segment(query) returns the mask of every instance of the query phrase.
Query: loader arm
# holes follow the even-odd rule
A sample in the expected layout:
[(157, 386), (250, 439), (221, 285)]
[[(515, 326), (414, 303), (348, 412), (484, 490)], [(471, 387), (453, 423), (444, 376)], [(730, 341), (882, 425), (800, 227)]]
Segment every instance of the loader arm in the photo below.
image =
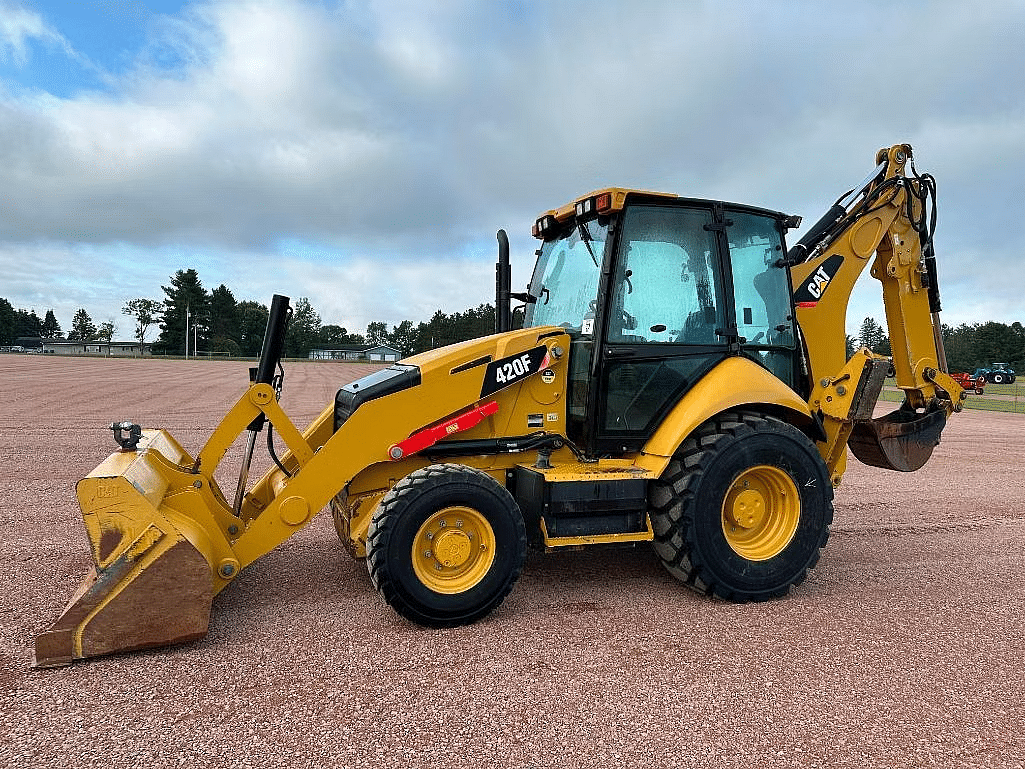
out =
[[(212, 598), (231, 583), (243, 569), (305, 527), (350, 480), (369, 467), (394, 466), (392, 484), (410, 469), (400, 460), (442, 437), (479, 426), (485, 435), (510, 435), (510, 419), (526, 424), (525, 406), (518, 405), (520, 389), (543, 368), (561, 370), (568, 342), (562, 329), (532, 328), (449, 348), (447, 352), (423, 355), (395, 368), (406, 384), (382, 397), (367, 399), (338, 426), (332, 404), (302, 433), (278, 404), (276, 387), (270, 382), (254, 382), (225, 415), (194, 459), (165, 430), (141, 430), (137, 444), (115, 453), (78, 484), (79, 501), (95, 564), (61, 616), (35, 640), (34, 666), (41, 667), (64, 665), (81, 658), (196, 639), (206, 635)], [(245, 432), (255, 435), (269, 423), (287, 448), (276, 464), (233, 506), (222, 492), (214, 476), (225, 455)], [(507, 376), (496, 367), (504, 360), (518, 363)]]
[[(819, 446), (836, 485), (844, 473), (848, 441), (858, 459), (875, 466), (906, 471), (918, 469), (928, 458), (948, 415), (963, 408), (964, 390), (947, 374), (939, 321), (939, 298), (932, 247), (934, 184), (931, 177), (914, 172), (910, 145), (900, 144), (878, 152), (876, 172), (863, 187), (845, 195), (789, 254), (797, 319), (806, 349), (810, 385), (809, 406), (821, 415), (827, 438)], [(905, 403), (893, 414), (875, 421), (872, 413), (885, 378), (890, 371), (891, 360), (864, 349), (847, 362), (845, 348), (847, 307), (854, 285), (871, 261), (871, 275), (881, 282), (886, 319), (892, 349), (892, 367), (898, 387), (904, 391)], [(910, 161), (912, 174), (904, 173)]]

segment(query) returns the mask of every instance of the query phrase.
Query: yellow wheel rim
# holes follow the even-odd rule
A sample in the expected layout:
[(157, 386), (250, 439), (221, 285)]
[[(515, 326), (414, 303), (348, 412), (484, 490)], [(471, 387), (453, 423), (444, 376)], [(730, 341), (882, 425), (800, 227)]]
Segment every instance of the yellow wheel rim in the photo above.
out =
[(496, 550), (495, 534), (489, 522), (479, 511), (468, 507), (454, 506), (440, 510), (428, 518), (416, 533), (412, 550), (412, 564), (415, 575), (426, 587), (438, 593), (455, 594), (469, 590), (482, 580), (493, 564)]
[(791, 476), (777, 467), (763, 465), (750, 468), (737, 477), (727, 492), (722, 509), (722, 527), (727, 542), (734, 551), (748, 560), (761, 561), (774, 557), (784, 550), (793, 538), (799, 523), (801, 508), (799, 491)]

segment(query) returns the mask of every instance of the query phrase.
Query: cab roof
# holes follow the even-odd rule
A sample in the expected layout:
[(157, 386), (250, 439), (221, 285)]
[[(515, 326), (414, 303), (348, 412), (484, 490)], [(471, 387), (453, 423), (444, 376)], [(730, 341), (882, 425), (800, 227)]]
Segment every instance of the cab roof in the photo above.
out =
[(620, 212), (625, 208), (628, 201), (688, 205), (708, 207), (718, 204), (733, 210), (739, 210), (783, 220), (791, 217), (782, 212), (748, 205), (707, 199), (687, 198), (671, 193), (620, 187), (609, 187), (591, 191), (556, 209), (550, 209), (537, 217), (533, 234), (537, 237), (543, 238), (551, 224), (562, 225), (575, 216), (606, 215)]

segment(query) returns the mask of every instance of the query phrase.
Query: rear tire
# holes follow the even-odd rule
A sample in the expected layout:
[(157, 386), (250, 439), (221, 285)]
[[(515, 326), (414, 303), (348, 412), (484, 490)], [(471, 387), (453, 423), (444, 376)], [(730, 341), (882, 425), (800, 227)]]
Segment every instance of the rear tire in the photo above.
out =
[(669, 573), (699, 592), (736, 601), (763, 600), (783, 595), (806, 578), (808, 570), (814, 567), (827, 540), (833, 516), (833, 491), (827, 469), (813, 442), (798, 429), (776, 418), (732, 411), (707, 422), (688, 437), (659, 480), (653, 483), (648, 497), (655, 536), (654, 548)]
[(487, 473), (461, 465), (444, 463), (415, 471), (397, 483), (382, 499), (372, 517), (367, 535), (367, 563), (372, 581), (390, 606), (407, 619), (425, 626), (448, 627), (471, 623), (491, 613), (504, 599), (521, 573), (526, 553), (526, 534), (522, 514), (510, 493)]

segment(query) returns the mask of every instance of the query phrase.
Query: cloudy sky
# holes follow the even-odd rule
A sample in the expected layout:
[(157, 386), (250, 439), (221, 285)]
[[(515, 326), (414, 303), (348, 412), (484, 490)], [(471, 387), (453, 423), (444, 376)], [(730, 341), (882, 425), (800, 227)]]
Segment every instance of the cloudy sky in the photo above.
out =
[[(128, 298), (162, 298), (175, 270), (194, 267), (208, 290), (225, 283), (238, 298), (268, 302), (273, 293), (308, 297), (324, 321), (362, 332), (369, 321), (427, 320), (436, 309), (455, 312), (493, 299), (496, 229), (510, 232), (517, 286), (526, 283), (535, 245), (528, 232), (537, 214), (599, 186), (630, 186), (755, 204), (802, 215), (808, 225), (871, 170), (876, 149), (906, 140), (914, 146), (917, 167), (936, 176), (939, 192), (938, 258), (946, 324), (1025, 321), (1022, 184), (1025, 179), (1025, 1), (869, 0), (856, 4), (790, 0), (550, 0), (212, 0), (205, 2), (0, 0), (0, 293), (18, 309), (53, 310), (66, 331), (76, 309), (83, 306), (97, 323), (113, 319), (125, 339), (134, 325), (119, 309)], [(883, 319), (876, 284), (866, 273), (848, 316), (851, 331), (868, 315)]]

